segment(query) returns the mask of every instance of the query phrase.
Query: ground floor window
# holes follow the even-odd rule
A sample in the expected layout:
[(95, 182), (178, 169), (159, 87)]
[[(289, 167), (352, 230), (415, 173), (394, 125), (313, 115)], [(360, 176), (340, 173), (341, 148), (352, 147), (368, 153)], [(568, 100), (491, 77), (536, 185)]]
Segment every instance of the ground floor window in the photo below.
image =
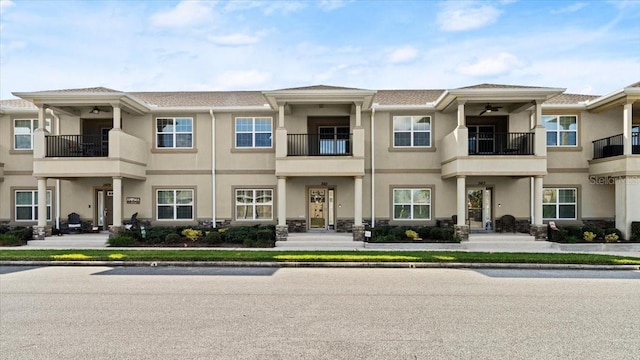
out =
[(273, 217), (273, 190), (269, 189), (235, 189), (236, 209), (236, 220), (271, 220)]
[(157, 191), (157, 207), (156, 212), (157, 216), (157, 220), (193, 220), (194, 216), (194, 190), (190, 189), (162, 189)]
[(431, 189), (393, 189), (393, 213), (394, 220), (431, 220)]
[(569, 220), (577, 218), (577, 188), (545, 188), (543, 191), (543, 219), (553, 220), (560, 219), (565, 219)]
[[(38, 190), (15, 190), (15, 221), (38, 221)], [(51, 221), (51, 192), (49, 189), (46, 194), (47, 214), (47, 220)]]

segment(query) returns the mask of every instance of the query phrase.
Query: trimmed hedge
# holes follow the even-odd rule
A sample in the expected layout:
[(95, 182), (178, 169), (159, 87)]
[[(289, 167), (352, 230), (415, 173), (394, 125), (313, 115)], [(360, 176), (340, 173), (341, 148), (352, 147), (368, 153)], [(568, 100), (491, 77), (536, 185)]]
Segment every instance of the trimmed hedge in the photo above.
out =
[[(275, 226), (241, 226), (215, 229), (190, 226), (166, 227), (145, 227), (129, 230), (124, 230), (121, 234), (131, 237), (138, 246), (180, 246), (186, 244), (190, 246), (216, 246), (225, 245), (251, 247), (275, 247)], [(201, 235), (192, 240), (183, 235), (183, 231), (188, 229), (200, 231)]]
[[(576, 243), (589, 242), (584, 240), (584, 232), (590, 232), (596, 235), (596, 238), (592, 242), (605, 242), (605, 236), (609, 234), (617, 234), (619, 238), (619, 241), (624, 241), (621, 231), (615, 228), (608, 228), (604, 229), (600, 227), (592, 225), (579, 226), (573, 225), (568, 225), (566, 226), (557, 226), (558, 230), (552, 230), (548, 225), (548, 240), (553, 242), (566, 243)], [(632, 232), (630, 238), (631, 241), (640, 241), (640, 222), (632, 223)], [(633, 224), (638, 224), (636, 227), (637, 234), (634, 239)]]
[(455, 237), (454, 229), (448, 228), (442, 228), (427, 226), (420, 227), (402, 226), (379, 226), (371, 229), (372, 233), (372, 238), (368, 241), (373, 242), (410, 242), (416, 240), (409, 239), (406, 235), (406, 231), (409, 230), (415, 231), (424, 242), (442, 242), (459, 243), (460, 239)]

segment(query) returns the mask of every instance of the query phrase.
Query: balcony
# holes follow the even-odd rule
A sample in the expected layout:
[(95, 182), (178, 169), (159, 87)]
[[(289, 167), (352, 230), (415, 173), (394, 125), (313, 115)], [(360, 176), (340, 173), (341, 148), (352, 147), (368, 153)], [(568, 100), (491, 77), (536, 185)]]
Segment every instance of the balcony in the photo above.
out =
[(126, 133), (120, 130), (112, 129), (107, 137), (88, 135), (47, 135), (43, 132), (35, 132), (34, 137), (34, 162), (33, 175), (37, 177), (56, 178), (118, 177), (137, 179), (144, 179), (146, 176), (147, 154), (149, 150), (146, 141)]
[(276, 176), (364, 176), (364, 128), (354, 128), (351, 133), (305, 134), (287, 134), (285, 129), (276, 129)]
[(589, 160), (589, 174), (592, 176), (608, 176), (612, 177), (623, 176), (635, 176), (640, 175), (640, 162), (637, 157), (640, 153), (640, 133), (632, 133), (631, 144), (631, 156), (624, 156), (623, 134), (613, 136), (593, 141), (593, 160)]
[[(598, 159), (616, 156), (623, 155), (623, 134), (616, 135), (593, 141), (593, 159)], [(632, 137), (631, 141), (632, 147), (632, 154), (640, 154), (640, 133), (632, 133)]]
[(534, 133), (476, 133), (474, 134), (469, 134), (469, 155), (534, 155)]
[(542, 139), (547, 135), (545, 129), (538, 129), (533, 133), (528, 132), (522, 133), (469, 133), (468, 128), (457, 128), (451, 133), (444, 137), (440, 145), (441, 151), (442, 177), (447, 178), (458, 176), (501, 176), (524, 177), (540, 175), (545, 175), (547, 171), (546, 154), (536, 155), (535, 143), (544, 144), (544, 140), (535, 140)]

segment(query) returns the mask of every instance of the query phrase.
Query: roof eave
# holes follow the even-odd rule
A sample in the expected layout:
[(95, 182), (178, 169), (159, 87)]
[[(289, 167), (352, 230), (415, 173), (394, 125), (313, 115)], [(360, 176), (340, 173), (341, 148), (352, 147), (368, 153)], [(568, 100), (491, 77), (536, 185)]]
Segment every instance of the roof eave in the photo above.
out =
[(272, 112), (276, 111), (272, 108), (266, 104), (262, 106), (183, 106), (161, 107), (151, 107), (150, 112), (154, 113), (163, 112), (161, 113), (174, 112), (207, 112), (213, 111), (214, 113), (237, 112)]

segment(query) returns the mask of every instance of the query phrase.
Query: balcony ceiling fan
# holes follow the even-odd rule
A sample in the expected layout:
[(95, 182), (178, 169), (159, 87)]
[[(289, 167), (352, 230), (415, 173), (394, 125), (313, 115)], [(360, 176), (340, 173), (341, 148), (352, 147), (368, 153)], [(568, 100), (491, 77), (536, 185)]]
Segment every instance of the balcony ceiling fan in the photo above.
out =
[(94, 106), (92, 110), (90, 110), (90, 113), (95, 114), (99, 114), (101, 112), (108, 112), (112, 111), (108, 108), (101, 108), (97, 106)]
[(484, 110), (479, 113), (479, 116), (483, 115), (485, 113), (490, 113), (495, 111), (499, 111), (502, 107), (503, 106), (492, 106), (491, 104), (487, 104), (484, 108)]

